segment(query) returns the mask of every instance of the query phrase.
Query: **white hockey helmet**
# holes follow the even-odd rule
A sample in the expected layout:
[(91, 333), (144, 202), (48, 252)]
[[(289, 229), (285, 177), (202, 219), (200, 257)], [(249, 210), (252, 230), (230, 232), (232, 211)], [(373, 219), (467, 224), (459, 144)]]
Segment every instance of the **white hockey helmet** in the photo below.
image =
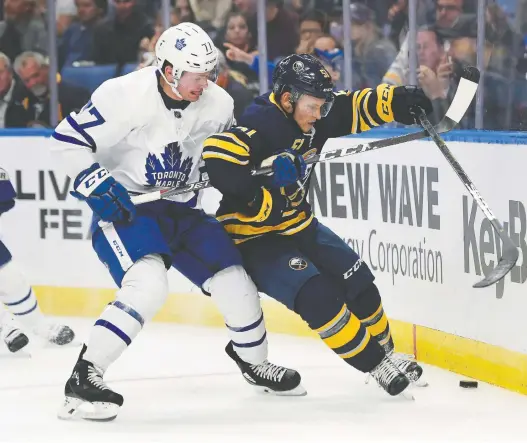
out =
[[(192, 23), (185, 22), (169, 28), (163, 32), (156, 43), (155, 52), (157, 62), (157, 66), (163, 77), (171, 86), (174, 92), (178, 94), (177, 87), (179, 80), (185, 71), (199, 73), (211, 73), (211, 80), (214, 81), (217, 74), (218, 50), (206, 32), (198, 26)], [(173, 66), (173, 72), (174, 82), (169, 82), (165, 76), (163, 68), (167, 62)]]

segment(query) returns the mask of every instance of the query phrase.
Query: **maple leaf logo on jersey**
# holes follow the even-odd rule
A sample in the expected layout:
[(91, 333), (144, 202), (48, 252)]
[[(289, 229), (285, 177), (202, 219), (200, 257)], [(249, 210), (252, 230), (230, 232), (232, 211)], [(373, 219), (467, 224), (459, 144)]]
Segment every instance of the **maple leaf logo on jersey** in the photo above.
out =
[(178, 142), (167, 144), (161, 156), (163, 161), (160, 161), (156, 155), (151, 153), (148, 156), (146, 162), (146, 179), (149, 185), (157, 187), (177, 187), (186, 185), (188, 181), (193, 165), (193, 161), (190, 156), (182, 161), (182, 154)]

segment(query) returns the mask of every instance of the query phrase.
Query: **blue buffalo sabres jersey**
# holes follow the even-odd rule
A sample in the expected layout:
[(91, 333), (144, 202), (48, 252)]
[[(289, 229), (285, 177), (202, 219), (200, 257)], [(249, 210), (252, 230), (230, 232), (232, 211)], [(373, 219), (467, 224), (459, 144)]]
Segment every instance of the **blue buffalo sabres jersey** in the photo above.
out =
[(285, 235), (292, 235), (309, 226), (313, 218), (310, 207), (305, 200), (313, 165), (308, 166), (305, 176), (301, 178), (302, 186), (295, 184), (280, 189), (281, 194), (289, 197), (291, 210), (284, 212), (280, 223), (255, 222), (248, 217), (249, 205), (261, 191), (261, 187), (266, 187), (267, 178), (251, 176), (251, 170), (260, 167), (263, 161), (287, 149), (291, 149), (300, 154), (306, 159), (321, 152), (323, 146), (328, 139), (345, 135), (359, 133), (394, 120), (392, 108), (393, 87), (383, 84), (374, 89), (369, 88), (352, 92), (348, 91), (336, 92), (333, 106), (326, 117), (316, 122), (310, 133), (303, 133), (294, 120), (280, 107), (273, 93), (259, 97), (255, 101), (240, 118), (236, 127), (210, 137), (205, 141), (203, 156), (212, 185), (222, 192), (223, 196), (217, 216), (237, 244), (270, 233)]
[[(73, 178), (96, 161), (109, 170), (116, 180), (132, 193), (142, 193), (184, 185), (201, 180), (202, 144), (209, 135), (227, 128), (233, 124), (233, 100), (223, 89), (211, 82), (198, 101), (190, 103), (171, 100), (161, 93), (159, 83), (159, 73), (155, 67), (147, 67), (127, 75), (106, 81), (94, 92), (89, 103), (79, 113), (72, 113), (58, 125), (52, 137), (52, 150), (58, 153), (68, 174)], [(199, 205), (198, 195), (193, 192), (175, 196), (171, 199), (195, 207)]]

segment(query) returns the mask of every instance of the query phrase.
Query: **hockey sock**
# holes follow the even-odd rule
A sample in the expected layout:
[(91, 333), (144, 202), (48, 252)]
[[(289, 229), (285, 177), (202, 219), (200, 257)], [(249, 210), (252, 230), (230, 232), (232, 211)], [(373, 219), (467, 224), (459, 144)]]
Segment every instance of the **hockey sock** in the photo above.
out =
[(92, 328), (83, 359), (92, 363), (104, 371), (117, 359), (132, 342), (141, 330), (145, 322), (151, 319), (163, 304), (168, 293), (168, 283), (166, 269), (162, 258), (157, 255), (149, 255), (138, 260), (127, 272), (122, 280), (121, 287), (117, 292), (115, 301), (106, 306), (103, 312)]
[(342, 289), (329, 278), (323, 275), (317, 275), (309, 280), (302, 288), (295, 302), (295, 310), (334, 352), (347, 363), (362, 372), (369, 372), (383, 360), (385, 352), (376, 340), (371, 340), (371, 334), (355, 315), (351, 313), (343, 302)]
[(29, 330), (35, 331), (43, 325), (44, 318), (39, 307), (38, 302), (32, 289), (22, 274), (12, 260), (0, 267), (0, 280), (1, 284), (0, 291), (0, 300), (15, 317)]
[(359, 318), (361, 322), (368, 330), (371, 335), (378, 341), (380, 345), (384, 347), (387, 353), (392, 352), (394, 348), (394, 344), (391, 334), (389, 322), (382, 305), (382, 301), (377, 287), (373, 283), (352, 300), (348, 300), (347, 305), (350, 310)]

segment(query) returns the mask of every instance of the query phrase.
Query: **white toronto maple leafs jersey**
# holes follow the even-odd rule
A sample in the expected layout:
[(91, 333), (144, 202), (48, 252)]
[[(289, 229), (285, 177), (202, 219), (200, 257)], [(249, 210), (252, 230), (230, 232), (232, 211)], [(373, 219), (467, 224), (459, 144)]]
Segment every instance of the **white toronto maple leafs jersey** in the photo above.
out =
[[(132, 193), (142, 193), (167, 188), (180, 186), (200, 180), (202, 145), (207, 137), (230, 127), (233, 123), (233, 99), (221, 88), (211, 81), (197, 102), (190, 103), (185, 109), (168, 109), (158, 89), (158, 77), (155, 67), (147, 67), (127, 75), (106, 81), (93, 94), (89, 103), (78, 113), (73, 112), (58, 125), (52, 137), (52, 150), (59, 154), (69, 176), (74, 179), (78, 174), (95, 162), (108, 169), (117, 181)], [(187, 202), (192, 206), (200, 205), (197, 193), (193, 192), (172, 197), (174, 201)]]

